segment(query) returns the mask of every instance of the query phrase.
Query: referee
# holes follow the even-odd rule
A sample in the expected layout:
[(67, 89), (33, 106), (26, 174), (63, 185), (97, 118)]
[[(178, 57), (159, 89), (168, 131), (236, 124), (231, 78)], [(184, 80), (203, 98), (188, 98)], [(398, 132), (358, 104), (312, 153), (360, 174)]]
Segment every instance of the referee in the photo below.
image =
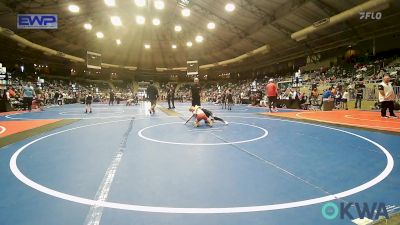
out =
[(194, 83), (191, 88), (192, 100), (192, 106), (197, 106), (195, 105), (199, 106), (201, 105), (200, 100), (200, 98), (201, 88), (199, 84), (199, 80), (198, 78), (194, 78)]
[[(385, 75), (382, 82), (378, 85), (379, 95), (379, 101), (381, 104), (381, 117), (384, 118), (398, 118), (394, 113), (394, 106), (395, 94), (392, 86), (390, 82), (390, 78), (389, 75)], [(386, 112), (388, 108), (389, 109), (390, 117), (386, 116)]]

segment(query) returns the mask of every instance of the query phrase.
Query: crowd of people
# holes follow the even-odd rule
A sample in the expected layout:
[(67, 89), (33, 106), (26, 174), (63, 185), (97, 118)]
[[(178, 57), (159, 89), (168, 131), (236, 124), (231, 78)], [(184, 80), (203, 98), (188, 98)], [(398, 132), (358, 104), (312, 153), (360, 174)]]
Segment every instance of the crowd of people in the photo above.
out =
[[(369, 64), (355, 64), (352, 69), (341, 66), (333, 66), (328, 68), (306, 72), (298, 72), (295, 76), (292, 74), (267, 76), (250, 79), (223, 79), (216, 81), (200, 80), (196, 77), (193, 83), (155, 83), (151, 85), (160, 90), (157, 94), (149, 94), (163, 101), (167, 101), (169, 109), (175, 109), (175, 101), (181, 102), (192, 101), (193, 106), (200, 105), (200, 101), (212, 103), (221, 105), (222, 109), (232, 110), (233, 104), (249, 104), (262, 107), (271, 107), (271, 99), (266, 90), (271, 81), (276, 85), (275, 107), (287, 107), (293, 103), (297, 103), (293, 107), (300, 107), (304, 109), (321, 109), (323, 102), (332, 101), (335, 109), (348, 109), (349, 100), (354, 100), (354, 108), (361, 108), (363, 100), (379, 100), (378, 96), (381, 90), (377, 88), (384, 77), (391, 76), (391, 82), (393, 86), (400, 86), (400, 66), (396, 64), (389, 66), (382, 66), (382, 62), (377, 61)], [(123, 101), (128, 105), (137, 104), (140, 99), (139, 95), (133, 91), (132, 85), (125, 87), (111, 87), (107, 85), (101, 85), (88, 82), (77, 82), (61, 80), (50, 80), (45, 82), (39, 79), (33, 83), (14, 77), (11, 83), (7, 88), (3, 97), (16, 109), (24, 109), (31, 110), (32, 106), (43, 109), (45, 105), (61, 105), (71, 103), (87, 103), (87, 96), (90, 95), (90, 102), (99, 102), (111, 105), (119, 104)], [(366, 84), (373, 84), (372, 88), (366, 88)], [(397, 89), (394, 95), (400, 95)]]
[[(7, 101), (14, 110), (31, 110), (35, 108), (43, 110), (45, 106), (53, 105), (60, 106), (66, 104), (81, 103), (85, 103), (88, 95), (92, 98), (91, 102), (110, 102), (114, 105), (114, 101), (118, 104), (122, 101), (132, 98), (133, 94), (128, 88), (117, 88), (113, 90), (108, 86), (91, 83), (82, 83), (60, 80), (52, 80), (44, 82), (43, 80), (38, 79), (37, 82), (33, 82), (18, 78), (14, 78), (9, 82), (10, 84), (5, 89), (2, 97)], [(113, 99), (111, 102), (109, 93), (113, 93)]]

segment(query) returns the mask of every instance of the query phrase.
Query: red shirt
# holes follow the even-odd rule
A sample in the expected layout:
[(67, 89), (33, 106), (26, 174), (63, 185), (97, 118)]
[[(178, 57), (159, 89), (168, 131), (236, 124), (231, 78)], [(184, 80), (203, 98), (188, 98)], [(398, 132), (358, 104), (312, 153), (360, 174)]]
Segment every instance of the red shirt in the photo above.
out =
[(277, 96), (278, 92), (277, 94), (277, 85), (276, 87), (275, 83), (269, 83), (268, 85), (267, 83), (266, 89), (266, 93), (268, 97), (275, 96)]

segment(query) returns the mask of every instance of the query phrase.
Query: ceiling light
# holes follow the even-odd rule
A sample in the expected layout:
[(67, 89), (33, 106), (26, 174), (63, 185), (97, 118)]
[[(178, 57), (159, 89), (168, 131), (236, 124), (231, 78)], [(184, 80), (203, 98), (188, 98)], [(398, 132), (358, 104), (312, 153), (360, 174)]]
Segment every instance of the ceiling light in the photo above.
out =
[(136, 22), (139, 24), (144, 24), (145, 22), (145, 17), (141, 16), (136, 16)]
[(228, 3), (227, 5), (226, 3), (225, 9), (226, 11), (231, 12), (235, 10), (235, 5), (232, 3)]
[(215, 29), (215, 25), (216, 26), (214, 22), (210, 22), (207, 24), (207, 28), (211, 30), (211, 29)]
[(157, 26), (160, 25), (160, 20), (158, 18), (154, 18), (152, 21), (153, 25)]
[(172, 49), (176, 49), (177, 47), (178, 46), (174, 44), (170, 47), (172, 47)]
[(96, 34), (97, 38), (101, 38), (99, 39), (104, 38), (104, 34), (101, 32), (97, 32)]
[(146, 44), (143, 46), (147, 49), (150, 49), (151, 47), (151, 45), (150, 44)]
[(177, 33), (178, 32), (182, 31), (182, 27), (179, 25), (175, 25), (174, 29)]
[(195, 39), (197, 43), (199, 43), (203, 42), (204, 39), (203, 36), (199, 35), (197, 35)]
[(181, 12), (184, 17), (186, 17), (190, 16), (191, 12), (190, 9), (186, 8), (184, 8), (184, 10), (183, 8)]
[(140, 7), (144, 7), (146, 4), (146, 0), (136, 0), (134, 1), (137, 6)]
[(190, 41), (185, 44), (189, 47), (191, 47), (193, 45), (191, 41)]
[(121, 26), (122, 24), (120, 17), (116, 16), (111, 16), (111, 23), (115, 26)]
[(154, 7), (159, 10), (160, 10), (164, 9), (165, 5), (163, 1), (161, 0), (155, 0), (154, 3)]
[(117, 45), (121, 45), (121, 40), (120, 39), (116, 39), (116, 43)]
[(84, 25), (84, 29), (89, 30), (93, 29), (92, 28), (92, 25), (88, 23), (85, 23)]
[(112, 7), (116, 6), (115, 0), (104, 0), (105, 4), (110, 7)]
[(78, 13), (80, 9), (79, 6), (75, 5), (69, 5), (68, 7), (69, 11), (73, 12), (74, 13)]

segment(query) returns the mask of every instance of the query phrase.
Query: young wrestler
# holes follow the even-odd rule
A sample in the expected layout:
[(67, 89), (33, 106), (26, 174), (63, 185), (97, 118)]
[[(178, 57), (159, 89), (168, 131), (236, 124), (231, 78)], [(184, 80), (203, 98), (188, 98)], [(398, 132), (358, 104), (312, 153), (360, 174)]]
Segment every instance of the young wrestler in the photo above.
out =
[(207, 117), (204, 111), (198, 106), (193, 106), (189, 108), (189, 111), (193, 113), (193, 117), (195, 117), (194, 127), (198, 127), (200, 125), (200, 121), (204, 120), (207, 125), (211, 127), (213, 123), (211, 119)]
[(214, 116), (213, 112), (204, 108), (201, 108), (208, 118), (211, 118), (211, 121), (218, 120), (216, 121), (220, 121), (227, 125), (228, 123), (222, 119), (218, 117)]

